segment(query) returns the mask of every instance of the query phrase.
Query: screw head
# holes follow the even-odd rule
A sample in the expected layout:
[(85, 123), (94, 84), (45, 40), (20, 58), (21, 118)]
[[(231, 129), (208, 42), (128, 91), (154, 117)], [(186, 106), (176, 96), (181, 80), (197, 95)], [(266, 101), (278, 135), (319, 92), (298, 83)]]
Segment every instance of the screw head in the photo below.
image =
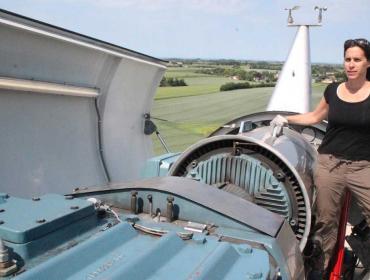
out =
[(280, 172), (278, 172), (275, 177), (276, 177), (277, 180), (281, 182), (285, 180), (285, 176), (286, 177), (284, 173)]

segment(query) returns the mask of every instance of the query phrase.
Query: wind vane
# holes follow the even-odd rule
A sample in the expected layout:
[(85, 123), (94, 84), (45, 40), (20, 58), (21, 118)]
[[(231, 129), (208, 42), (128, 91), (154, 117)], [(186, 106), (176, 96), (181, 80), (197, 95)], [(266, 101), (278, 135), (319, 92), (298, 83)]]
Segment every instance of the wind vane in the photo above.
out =
[(327, 8), (325, 7), (320, 7), (316, 6), (315, 5), (314, 10), (318, 10), (319, 11), (318, 18), (318, 23), (320, 24), (322, 21), (322, 12), (327, 10)]
[(299, 9), (300, 6), (295, 6), (291, 8), (286, 8), (284, 9), (289, 11), (288, 14), (288, 24), (293, 24), (294, 21), (292, 15), (292, 10), (296, 10)]

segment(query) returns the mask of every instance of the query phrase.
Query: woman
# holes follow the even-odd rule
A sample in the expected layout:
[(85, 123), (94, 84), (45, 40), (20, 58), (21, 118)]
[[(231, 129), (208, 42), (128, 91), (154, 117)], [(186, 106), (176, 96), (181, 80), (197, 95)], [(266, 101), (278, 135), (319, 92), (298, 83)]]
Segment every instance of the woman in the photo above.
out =
[(370, 225), (370, 91), (370, 43), (365, 39), (355, 39), (344, 42), (344, 68), (347, 78), (347, 82), (330, 84), (326, 89), (323, 97), (314, 111), (308, 113), (283, 117), (278, 115), (271, 123), (275, 126), (282, 126), (287, 123), (310, 125), (318, 123), (327, 118), (328, 124), (325, 136), (318, 150), (319, 154), (314, 178), (317, 189), (315, 234), (322, 247), (324, 255), (324, 262), (322, 272), (328, 268), (329, 261), (336, 243), (338, 224), (345, 193), (347, 189), (351, 191), (352, 195), (356, 198), (369, 227)]

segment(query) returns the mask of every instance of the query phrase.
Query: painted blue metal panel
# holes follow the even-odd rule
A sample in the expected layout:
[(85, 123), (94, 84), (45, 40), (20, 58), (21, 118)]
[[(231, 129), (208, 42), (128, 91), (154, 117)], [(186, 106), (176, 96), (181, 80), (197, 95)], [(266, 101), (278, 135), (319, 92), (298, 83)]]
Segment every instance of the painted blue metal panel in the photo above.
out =
[(141, 173), (141, 178), (148, 178), (160, 176), (161, 177), (166, 176), (171, 166), (177, 159), (181, 153), (167, 153), (150, 159), (147, 161)]
[(137, 233), (128, 223), (122, 223), (81, 244), (20, 275), (17, 279), (145, 279), (266, 279), (269, 273), (269, 257), (267, 252), (255, 248), (251, 249), (248, 245), (234, 245), (224, 242), (220, 242), (214, 237), (206, 236), (206, 242), (198, 242), (194, 240), (185, 241), (180, 239), (175, 232), (171, 232), (160, 238)]
[(23, 199), (10, 196), (6, 200), (6, 202), (1, 204), (0, 218), (3, 222), (0, 226), (0, 236), (3, 240), (14, 243), (26, 243), (39, 238), (85, 217), (93, 215), (95, 211), (94, 207), (91, 202), (80, 199), (66, 199), (63, 195), (49, 194), (34, 200)]

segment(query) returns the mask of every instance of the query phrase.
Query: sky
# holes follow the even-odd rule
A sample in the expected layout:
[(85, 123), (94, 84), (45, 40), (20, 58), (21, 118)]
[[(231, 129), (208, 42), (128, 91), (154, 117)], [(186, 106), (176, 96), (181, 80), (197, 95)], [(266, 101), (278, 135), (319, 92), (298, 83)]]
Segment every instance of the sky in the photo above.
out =
[(311, 62), (316, 63), (342, 63), (343, 55), (343, 41), (352, 38), (370, 38), (370, 0), (223, 0), (0, 0), (0, 8), (74, 31), (158, 58), (175, 58), (232, 59), (247, 60), (284, 61), (288, 54), (296, 32), (296, 27), (287, 27), (287, 12), (284, 8), (291, 8), (296, 5), (301, 6), (292, 12), (295, 23), (317, 24), (318, 12), (314, 10), (314, 6), (327, 7), (327, 11), (323, 13), (322, 27), (310, 27), (311, 51)]

